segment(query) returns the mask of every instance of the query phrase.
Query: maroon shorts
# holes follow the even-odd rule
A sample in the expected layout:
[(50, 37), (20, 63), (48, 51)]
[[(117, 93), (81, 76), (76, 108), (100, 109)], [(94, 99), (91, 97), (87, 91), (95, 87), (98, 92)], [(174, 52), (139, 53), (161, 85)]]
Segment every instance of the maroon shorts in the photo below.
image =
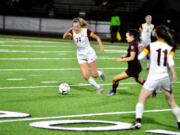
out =
[(128, 69), (125, 71), (129, 77), (135, 77), (133, 78), (138, 79), (139, 75), (141, 71), (142, 70), (137, 71), (137, 70)]

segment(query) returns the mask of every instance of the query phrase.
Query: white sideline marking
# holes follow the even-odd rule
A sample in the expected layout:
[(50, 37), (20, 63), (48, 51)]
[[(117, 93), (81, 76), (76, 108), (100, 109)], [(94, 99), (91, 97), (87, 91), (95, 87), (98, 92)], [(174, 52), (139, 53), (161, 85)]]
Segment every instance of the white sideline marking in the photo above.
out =
[[(29, 118), (19, 119), (2, 120), (0, 120), (0, 123), (15, 122), (23, 121), (27, 121), (42, 120), (57, 119), (72, 118), (87, 117), (97, 116), (108, 115), (116, 115), (129, 114), (133, 114), (136, 112), (134, 111), (128, 111), (124, 112), (112, 112), (98, 113), (84, 114), (74, 115), (58, 116), (42, 117)], [(148, 113), (163, 112), (168, 112), (172, 110), (170, 109), (158, 109), (156, 110), (148, 110), (144, 111), (144, 113)]]
[[(54, 68), (55, 69), (52, 68), (50, 69), (0, 69), (1, 72), (12, 71), (76, 71), (81, 69), (79, 68), (56, 68), (58, 69)], [(121, 70), (128, 69), (126, 67), (122, 67), (120, 68), (100, 68), (98, 69), (109, 70)]]
[(180, 132), (176, 132), (167, 130), (159, 129), (155, 129), (153, 130), (145, 130), (146, 133), (153, 133), (157, 134), (170, 135), (180, 135)]
[(6, 80), (13, 81), (18, 81), (27, 80), (24, 78), (9, 78)]

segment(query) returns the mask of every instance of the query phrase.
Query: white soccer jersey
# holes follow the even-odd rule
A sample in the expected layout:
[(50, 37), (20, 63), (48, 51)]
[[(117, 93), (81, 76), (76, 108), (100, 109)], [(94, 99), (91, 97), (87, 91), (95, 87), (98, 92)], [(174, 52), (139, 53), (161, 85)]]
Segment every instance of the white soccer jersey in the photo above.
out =
[(148, 47), (143, 50), (143, 51), (145, 54), (149, 54), (150, 58), (150, 68), (149, 72), (148, 77), (147, 79), (156, 80), (161, 79), (165, 77), (167, 77), (169, 76), (168, 71), (168, 65), (171, 65), (170, 61), (170, 57), (172, 58), (174, 55), (174, 51), (173, 47), (169, 46), (168, 44), (157, 41), (152, 43), (148, 46)]
[(142, 25), (141, 38), (141, 39), (143, 46), (146, 46), (151, 43), (151, 35), (154, 28), (154, 25), (153, 24), (147, 25), (149, 24), (145, 23), (143, 24)]
[(81, 32), (79, 33), (78, 34), (73, 31), (69, 32), (72, 34), (73, 40), (76, 46), (77, 50), (77, 58), (79, 62), (80, 64), (81, 62), (80, 63), (81, 60), (92, 61), (89, 59), (95, 60), (97, 56), (96, 55), (95, 51), (94, 50), (91, 46), (89, 41), (89, 37), (91, 37), (94, 33), (88, 29), (86, 28), (81, 28)]

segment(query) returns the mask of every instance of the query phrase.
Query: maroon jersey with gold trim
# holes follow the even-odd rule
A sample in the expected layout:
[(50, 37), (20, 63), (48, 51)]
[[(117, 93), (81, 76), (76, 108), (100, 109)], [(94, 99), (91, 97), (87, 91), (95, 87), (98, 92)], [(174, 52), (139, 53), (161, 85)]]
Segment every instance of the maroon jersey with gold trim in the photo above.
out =
[(130, 43), (129, 42), (129, 46), (127, 50), (128, 54), (127, 52), (127, 57), (129, 57), (131, 52), (135, 52), (136, 54), (134, 60), (130, 61), (128, 61), (128, 70), (133, 73), (135, 74), (140, 73), (142, 69), (141, 66), (140, 61), (138, 59), (139, 50), (138, 47), (138, 41), (135, 40), (133, 41)]

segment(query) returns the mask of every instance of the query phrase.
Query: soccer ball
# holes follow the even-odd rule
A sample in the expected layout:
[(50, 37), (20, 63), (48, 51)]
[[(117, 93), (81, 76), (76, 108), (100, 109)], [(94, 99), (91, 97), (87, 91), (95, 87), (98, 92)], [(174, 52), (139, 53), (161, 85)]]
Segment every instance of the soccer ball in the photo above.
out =
[(70, 91), (70, 86), (66, 83), (61, 83), (59, 86), (59, 93), (64, 94), (68, 94)]

